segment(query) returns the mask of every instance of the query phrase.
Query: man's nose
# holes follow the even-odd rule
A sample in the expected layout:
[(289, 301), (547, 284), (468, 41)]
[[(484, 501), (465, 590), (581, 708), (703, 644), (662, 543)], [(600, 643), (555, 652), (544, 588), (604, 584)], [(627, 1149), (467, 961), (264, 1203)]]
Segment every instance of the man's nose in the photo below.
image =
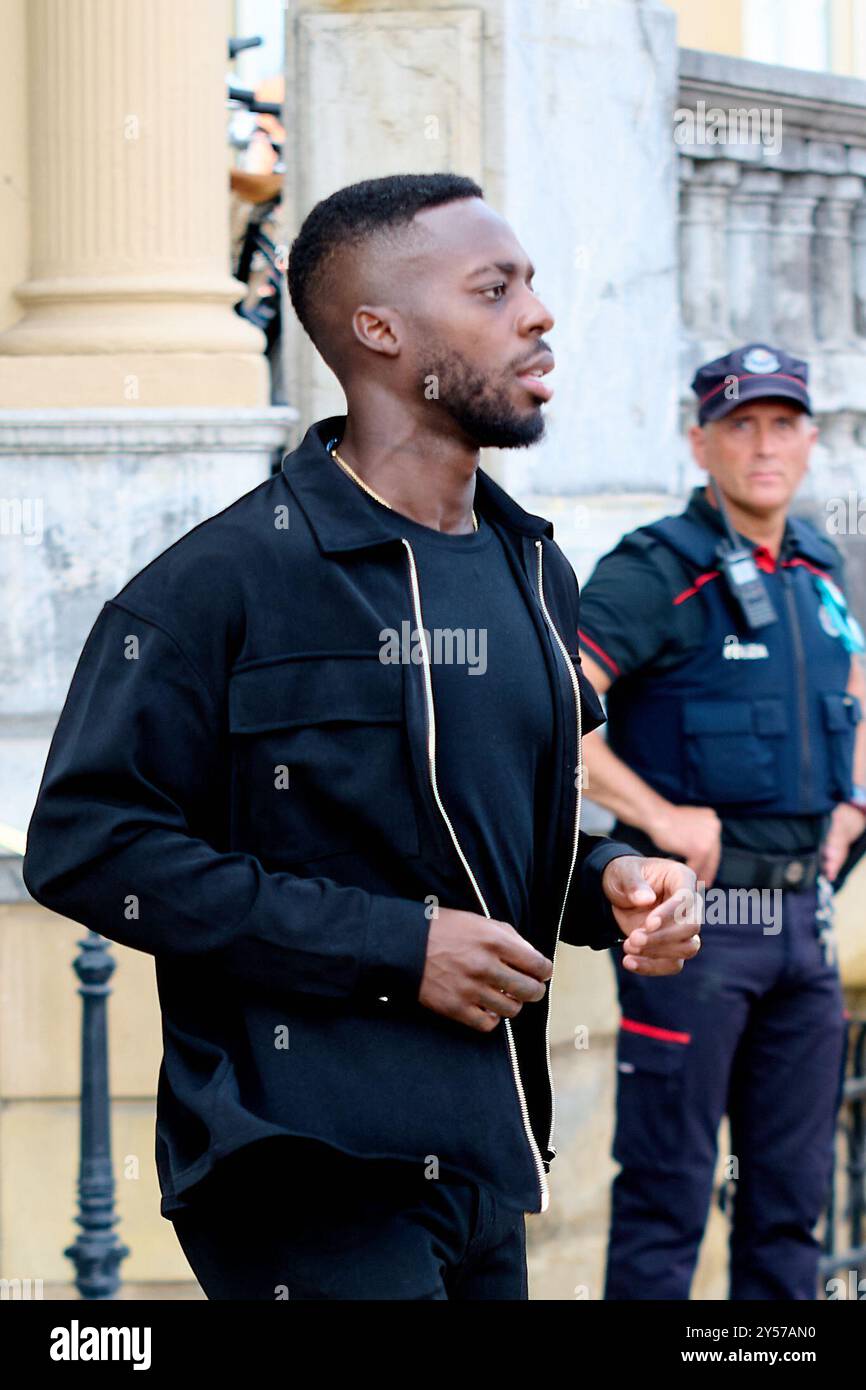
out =
[(535, 294), (530, 291), (525, 309), (521, 317), (520, 328), (522, 333), (549, 332), (555, 324), (554, 316), (543, 302)]
[(756, 452), (763, 457), (768, 457), (774, 454), (776, 450), (776, 442), (772, 427), (768, 424), (759, 424), (756, 442)]

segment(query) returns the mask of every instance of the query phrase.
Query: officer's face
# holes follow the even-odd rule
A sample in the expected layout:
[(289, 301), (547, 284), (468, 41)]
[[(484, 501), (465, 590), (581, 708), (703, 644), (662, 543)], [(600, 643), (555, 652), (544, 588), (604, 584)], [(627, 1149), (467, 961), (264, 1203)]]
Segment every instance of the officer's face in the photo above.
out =
[(780, 400), (762, 399), (743, 403), (722, 419), (690, 430), (693, 453), (698, 464), (715, 477), (723, 493), (734, 502), (757, 515), (766, 515), (787, 507), (806, 471), (810, 452), (818, 432), (809, 415), (795, 404)]
[(415, 279), (411, 313), (405, 317), (413, 388), (428, 410), (439, 410), (478, 447), (519, 447), (533, 443), (544, 434), (543, 404), (553, 393), (545, 375), (553, 366), (553, 356), (541, 335), (553, 328), (554, 318), (532, 288), (534, 269), (507, 223), (484, 202), (473, 197), (423, 211), (415, 219), (427, 232), (429, 249)]

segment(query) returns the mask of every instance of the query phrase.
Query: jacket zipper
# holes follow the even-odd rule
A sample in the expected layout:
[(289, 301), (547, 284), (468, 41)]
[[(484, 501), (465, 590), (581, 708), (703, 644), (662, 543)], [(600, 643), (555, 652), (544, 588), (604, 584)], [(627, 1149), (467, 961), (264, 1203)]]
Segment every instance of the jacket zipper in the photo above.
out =
[(811, 780), (811, 755), (808, 712), (806, 702), (805, 661), (796, 600), (792, 587), (792, 577), (788, 570), (782, 570), (783, 585), (788, 606), (792, 638), (796, 658), (798, 681), (798, 702), (800, 717), (802, 740), (800, 768), (800, 793), (804, 809), (810, 804)]
[[(408, 553), (413, 604), (417, 629), (422, 649), (428, 735), (428, 763), (431, 785), (437, 806), (444, 820), (457, 853), (465, 869), (484, 914), (489, 920), (491, 916), (476, 879), (460, 845), (452, 824), (442, 803), (437, 784), (435, 759), (436, 753), (436, 729), (428, 651), (423, 636), (424, 631), (421, 608), (420, 593), (414, 555), (410, 542), (404, 537), (400, 537)], [(510, 1019), (503, 1018), (514, 1080), (526, 1135), (536, 1167), (541, 1197), (541, 1212), (546, 1211), (549, 1203), (549, 1192), (541, 1156), (530, 1124), (527, 1104), (519, 1070)]]
[[(577, 741), (576, 788), (574, 834), (571, 860), (561, 909), (557, 925), (552, 957), (555, 972), (555, 955), (577, 855), (582, 798), (582, 720), (579, 687), (573, 664), (564, 643), (551, 618), (544, 599), (543, 584), (542, 542), (537, 538), (535, 542), (537, 551), (539, 600), (546, 620), (560, 648), (570, 675), (575, 700)], [(555, 1126), (555, 1093), (552, 1070), (549, 1032), (553, 975), (548, 988), (547, 1012), (545, 1034), (547, 1064), (551, 1101), (551, 1122), (547, 1148), (555, 1156), (553, 1141)]]

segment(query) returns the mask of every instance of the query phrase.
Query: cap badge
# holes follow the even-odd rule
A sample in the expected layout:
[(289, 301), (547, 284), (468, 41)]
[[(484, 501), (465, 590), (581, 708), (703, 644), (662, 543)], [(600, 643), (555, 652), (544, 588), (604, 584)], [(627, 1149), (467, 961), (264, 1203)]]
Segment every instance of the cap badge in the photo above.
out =
[(777, 372), (780, 367), (779, 359), (771, 352), (763, 348), (752, 348), (743, 356), (742, 363), (744, 369), (750, 373), (759, 374), (769, 374)]

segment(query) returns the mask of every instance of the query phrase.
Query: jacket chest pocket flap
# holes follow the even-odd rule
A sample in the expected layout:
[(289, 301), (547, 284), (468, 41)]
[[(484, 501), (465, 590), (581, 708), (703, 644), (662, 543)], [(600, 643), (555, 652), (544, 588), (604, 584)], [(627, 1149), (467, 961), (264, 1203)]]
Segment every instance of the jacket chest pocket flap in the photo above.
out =
[(854, 755), (857, 727), (862, 717), (862, 708), (859, 698), (846, 691), (836, 693), (828, 692), (821, 694), (821, 704), (828, 756), (831, 795), (839, 799), (846, 799), (851, 795), (854, 766)]
[(419, 838), (404, 720), (404, 666), (380, 662), (377, 656), (318, 655), (284, 658), (234, 672), (229, 685), (229, 728), (234, 747), (233, 830), (238, 847), (280, 863), (304, 863), (344, 852), (419, 854)]
[(775, 696), (748, 700), (687, 700), (683, 706), (683, 725), (686, 785), (690, 794), (706, 800), (709, 804), (772, 800), (780, 791), (779, 760), (784, 738), (789, 732), (788, 710), (783, 700)]

